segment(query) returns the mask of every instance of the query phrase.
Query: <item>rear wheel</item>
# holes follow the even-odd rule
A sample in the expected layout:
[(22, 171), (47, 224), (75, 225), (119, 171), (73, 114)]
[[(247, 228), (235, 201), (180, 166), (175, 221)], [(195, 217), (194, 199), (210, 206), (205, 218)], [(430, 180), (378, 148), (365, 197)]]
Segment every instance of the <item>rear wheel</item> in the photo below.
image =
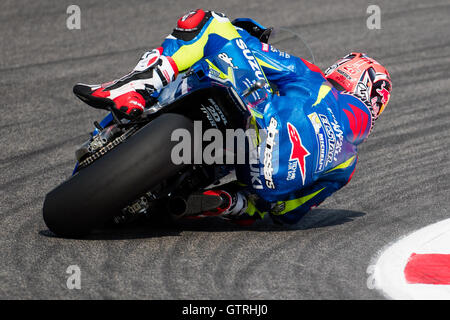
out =
[(171, 141), (171, 134), (176, 129), (184, 128), (193, 134), (193, 124), (191, 120), (178, 114), (163, 114), (141, 129), (137, 133), (93, 163), (79, 172), (47, 194), (43, 206), (43, 215), (45, 223), (50, 230), (59, 236), (78, 237), (89, 234), (92, 229), (101, 226), (113, 217), (117, 212), (164, 180), (174, 175), (187, 165), (175, 165), (171, 160), (171, 149), (179, 142)]

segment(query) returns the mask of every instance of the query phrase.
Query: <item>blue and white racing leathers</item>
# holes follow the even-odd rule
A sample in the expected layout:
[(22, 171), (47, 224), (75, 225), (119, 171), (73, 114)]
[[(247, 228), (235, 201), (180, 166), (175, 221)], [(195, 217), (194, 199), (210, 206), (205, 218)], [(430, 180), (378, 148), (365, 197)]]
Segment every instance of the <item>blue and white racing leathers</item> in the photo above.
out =
[(207, 12), (200, 22), (195, 21), (195, 28), (185, 30), (179, 26), (163, 41), (163, 55), (172, 56), (180, 71), (187, 69), (205, 56), (216, 53), (228, 41), (241, 37), (257, 59), (267, 79), (277, 87), (280, 95), (273, 95), (263, 114), (266, 130), (275, 134), (277, 142), (267, 147), (267, 140), (261, 147), (261, 157), (267, 156), (270, 151), (270, 162), (262, 161), (257, 165), (243, 167), (237, 170), (237, 176), (240, 182), (246, 185), (246, 192), (257, 195), (250, 201), (247, 213), (252, 216), (258, 214), (262, 217), (266, 212), (286, 223), (295, 223), (314, 206), (318, 205), (349, 182), (354, 172), (357, 161), (357, 147), (369, 134), (373, 125), (373, 118), (366, 102), (351, 94), (337, 91), (326, 79), (319, 68), (305, 60), (280, 51), (268, 44), (263, 43), (243, 29), (234, 26), (225, 16), (212, 12)]

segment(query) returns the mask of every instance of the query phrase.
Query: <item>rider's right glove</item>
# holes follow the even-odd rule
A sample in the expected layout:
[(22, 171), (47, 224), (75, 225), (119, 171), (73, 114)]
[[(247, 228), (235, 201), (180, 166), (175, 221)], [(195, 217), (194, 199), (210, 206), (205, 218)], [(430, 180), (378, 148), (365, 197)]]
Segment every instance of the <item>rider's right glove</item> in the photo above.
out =
[(74, 93), (85, 102), (94, 107), (101, 108), (110, 105), (117, 110), (124, 116), (128, 118), (134, 118), (141, 115), (147, 103), (151, 98), (152, 93), (161, 89), (176, 78), (179, 70), (171, 57), (161, 55), (162, 47), (145, 53), (140, 60), (133, 71), (119, 79), (100, 85), (93, 85), (77, 84), (74, 88)]

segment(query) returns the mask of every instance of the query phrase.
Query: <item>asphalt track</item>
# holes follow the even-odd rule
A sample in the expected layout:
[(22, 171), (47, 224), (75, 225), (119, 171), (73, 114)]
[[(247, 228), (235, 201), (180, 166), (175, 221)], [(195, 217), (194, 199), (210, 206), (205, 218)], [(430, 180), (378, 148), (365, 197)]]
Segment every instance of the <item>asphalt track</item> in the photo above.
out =
[[(0, 4), (0, 99), (1, 109), (0, 132), (0, 210), (0, 299), (78, 299), (82, 298), (147, 299), (383, 299), (382, 295), (366, 286), (367, 268), (379, 250), (396, 239), (412, 231), (449, 217), (450, 183), (449, 149), (450, 145), (450, 4), (448, 0), (426, 1), (286, 1), (127, 1), (76, 1), (81, 9), (81, 30), (66, 29), (66, 9), (73, 1), (22, 1), (2, 0)], [(350, 51), (364, 51), (386, 65), (391, 72), (394, 89), (389, 107), (377, 123), (373, 134), (361, 148), (358, 167), (351, 183), (330, 198), (296, 225), (285, 227), (261, 223), (244, 229), (219, 221), (181, 224), (175, 227), (162, 229), (141, 227), (101, 233), (84, 240), (68, 240), (51, 236), (42, 219), (42, 205), (45, 194), (71, 174), (75, 148), (85, 140), (94, 121), (105, 113), (85, 106), (72, 95), (72, 86), (77, 82), (97, 83), (110, 80), (129, 72), (145, 49), (156, 47), (172, 29), (178, 17), (188, 10), (199, 6), (227, 13), (230, 18), (250, 16), (266, 25), (285, 27), (299, 33), (312, 49), (318, 65), (323, 69)], [(378, 4), (381, 8), (381, 29), (369, 31), (366, 26), (368, 4)], [(81, 273), (81, 290), (68, 290), (66, 268), (70, 265), (79, 265)]]

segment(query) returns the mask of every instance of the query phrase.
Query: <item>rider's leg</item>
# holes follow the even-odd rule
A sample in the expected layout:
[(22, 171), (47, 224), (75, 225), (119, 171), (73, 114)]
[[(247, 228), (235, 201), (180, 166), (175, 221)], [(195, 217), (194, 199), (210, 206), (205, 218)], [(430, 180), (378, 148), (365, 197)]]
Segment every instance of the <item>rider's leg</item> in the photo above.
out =
[(143, 111), (146, 104), (151, 98), (152, 93), (159, 90), (175, 79), (179, 71), (186, 70), (199, 60), (206, 54), (218, 49), (229, 40), (240, 37), (233, 25), (224, 15), (213, 12), (198, 9), (187, 14), (178, 20), (177, 26), (164, 42), (161, 47), (145, 53), (131, 73), (117, 80), (100, 85), (86, 85), (80, 84), (74, 87), (74, 93), (85, 102), (95, 107), (99, 107), (110, 104), (118, 110), (122, 112), (124, 116), (133, 117), (140, 115)]
[(177, 26), (162, 44), (163, 49), (163, 55), (170, 56), (174, 61), (180, 71), (186, 70), (206, 55), (214, 53), (221, 48), (228, 41), (240, 37), (239, 33), (229, 20), (223, 14), (212, 11), (203, 11), (201, 8), (188, 13), (178, 20)]
[(99, 108), (110, 105), (118, 110), (126, 117), (133, 118), (140, 115), (143, 111), (147, 102), (151, 100), (151, 94), (155, 91), (159, 90), (175, 79), (178, 73), (178, 69), (172, 58), (167, 56), (162, 55), (163, 48), (161, 47), (145, 53), (131, 72), (119, 79), (99, 85), (95, 85), (77, 84), (74, 88), (74, 94), (91, 106)]

